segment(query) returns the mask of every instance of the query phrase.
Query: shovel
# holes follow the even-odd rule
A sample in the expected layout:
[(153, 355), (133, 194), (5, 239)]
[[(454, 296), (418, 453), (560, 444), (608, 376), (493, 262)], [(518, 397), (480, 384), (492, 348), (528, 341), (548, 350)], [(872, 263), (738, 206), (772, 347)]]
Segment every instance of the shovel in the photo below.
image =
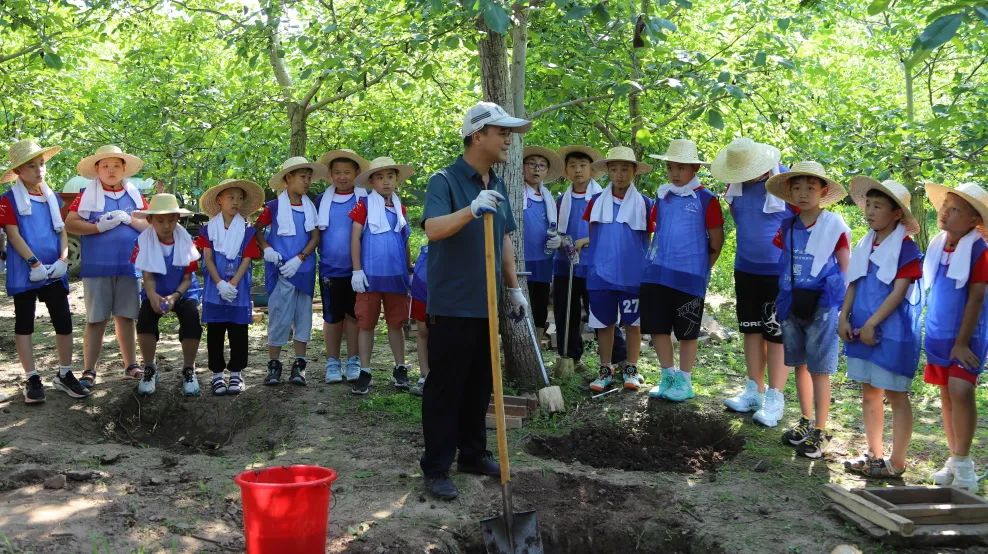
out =
[(526, 314), (525, 319), (528, 329), (539, 364), (543, 381), (545, 386), (538, 391), (539, 404), (551, 413), (564, 410), (564, 401), (561, 390), (559, 386), (551, 386), (539, 345), (535, 333), (531, 319), (530, 320)]
[(510, 470), (507, 443), (504, 404), (498, 338), (498, 325), (494, 258), (493, 213), (484, 214), (486, 287), (490, 360), (495, 408), (496, 431), (503, 506), (502, 515), (480, 521), (487, 552), (493, 554), (519, 554), (524, 553), (539, 554), (543, 552), (535, 511), (513, 513), (510, 483)]
[[(564, 379), (574, 374), (575, 370), (575, 359), (568, 357), (568, 355), (571, 309), (574, 267), (576, 262), (570, 252), (575, 250), (572, 245), (572, 239), (567, 235), (562, 235), (564, 244), (563, 247), (569, 258), (569, 275), (567, 287), (566, 314), (565, 321), (563, 322), (564, 330), (564, 341), (562, 344), (561, 355), (557, 360), (553, 372), (556, 376)], [(557, 336), (558, 339), (559, 322), (556, 322)]]

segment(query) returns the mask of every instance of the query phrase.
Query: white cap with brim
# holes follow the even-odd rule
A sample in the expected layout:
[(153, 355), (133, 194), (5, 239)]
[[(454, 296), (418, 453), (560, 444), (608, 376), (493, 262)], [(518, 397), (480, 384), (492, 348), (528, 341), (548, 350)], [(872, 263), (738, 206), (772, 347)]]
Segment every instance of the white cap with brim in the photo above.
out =
[(532, 125), (531, 121), (511, 116), (498, 104), (490, 102), (479, 102), (468, 109), (464, 116), (461, 128), (461, 138), (465, 138), (487, 126), (495, 126), (509, 128), (516, 133), (524, 133), (530, 130)]

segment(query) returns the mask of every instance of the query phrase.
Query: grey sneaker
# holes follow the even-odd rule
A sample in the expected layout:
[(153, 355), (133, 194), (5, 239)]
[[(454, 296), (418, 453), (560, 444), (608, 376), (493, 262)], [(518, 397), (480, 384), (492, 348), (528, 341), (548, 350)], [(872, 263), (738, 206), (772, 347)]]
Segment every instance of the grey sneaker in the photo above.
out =
[(300, 386), (306, 386), (305, 372), (306, 364), (306, 360), (302, 358), (296, 358), (291, 367), (291, 375), (289, 381), (291, 383)]
[(327, 359), (325, 367), (325, 383), (329, 384), (336, 383), (341, 383), (344, 379), (341, 362), (339, 359), (331, 357)]
[(268, 372), (263, 385), (272, 386), (276, 386), (280, 384), (283, 367), (280, 361), (276, 359), (274, 360), (269, 360), (268, 365)]
[(182, 369), (183, 385), (183, 394), (186, 396), (199, 396), (201, 393), (200, 385), (196, 374), (194, 368), (190, 367), (186, 367)]
[(72, 398), (78, 399), (87, 397), (92, 393), (78, 381), (71, 371), (68, 371), (64, 377), (57, 372), (52, 380), (54, 387), (64, 392)]
[(139, 394), (143, 396), (149, 396), (154, 394), (158, 380), (158, 374), (155, 366), (149, 364), (146, 365), (141, 379), (138, 383), (137, 389)]
[(346, 381), (351, 382), (357, 381), (360, 375), (360, 361), (358, 356), (352, 356), (347, 359), (344, 367)]
[(397, 389), (407, 390), (409, 389), (410, 383), (408, 376), (408, 366), (404, 364), (397, 364), (393, 370), (393, 384)]
[(420, 377), (414, 386), (413, 384), (409, 389), (410, 394), (417, 396), (421, 396), (423, 395), (426, 379)]

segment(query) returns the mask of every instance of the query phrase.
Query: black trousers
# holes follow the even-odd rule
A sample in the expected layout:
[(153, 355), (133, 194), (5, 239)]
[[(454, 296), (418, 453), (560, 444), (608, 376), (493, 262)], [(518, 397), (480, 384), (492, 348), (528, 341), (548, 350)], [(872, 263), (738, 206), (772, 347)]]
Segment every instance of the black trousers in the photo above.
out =
[(433, 477), (447, 473), (459, 449), (459, 460), (471, 462), (484, 455), (487, 450), (486, 413), (491, 398), (492, 384), (487, 319), (454, 317), (429, 316), (428, 321), (429, 373), (424, 387), (422, 405), (422, 423), (426, 449), (419, 462), (425, 476)]
[(528, 281), (527, 283), (533, 318), (535, 327), (545, 329), (547, 323), (550, 292), (550, 283)]
[[(589, 313), (589, 297), (586, 286), (586, 279), (574, 276), (572, 294), (570, 304), (570, 319), (565, 325), (567, 311), (566, 304), (568, 281), (568, 275), (558, 275), (553, 278), (552, 290), (554, 319), (556, 323), (557, 343), (557, 349), (560, 356), (565, 356), (579, 361), (584, 353), (584, 346), (581, 332), (584, 313)], [(620, 326), (616, 326), (611, 360), (614, 364), (627, 360), (627, 348), (623, 330)], [(564, 351), (563, 345), (567, 324), (569, 328), (569, 344)]]
[[(232, 372), (240, 372), (246, 367), (248, 359), (248, 324), (210, 322), (212, 323), (207, 323), (207, 339), (208, 367), (211, 372), (218, 373), (228, 369)], [(225, 336), (229, 336), (230, 352), (229, 364), (225, 358)]]
[(15, 319), (14, 334), (19, 335), (32, 335), (34, 331), (35, 310), (37, 301), (44, 302), (47, 307), (54, 330), (57, 335), (70, 335), (72, 331), (72, 324), (69, 303), (67, 298), (68, 292), (60, 280), (39, 288), (26, 291), (13, 295)]

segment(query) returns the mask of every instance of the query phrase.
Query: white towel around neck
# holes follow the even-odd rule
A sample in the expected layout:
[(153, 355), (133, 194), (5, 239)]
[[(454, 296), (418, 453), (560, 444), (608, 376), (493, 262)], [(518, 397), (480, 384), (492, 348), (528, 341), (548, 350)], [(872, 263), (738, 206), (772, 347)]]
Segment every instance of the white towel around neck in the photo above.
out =
[[(293, 209), (290, 198), (286, 190), (278, 194), (278, 210), (276, 215), (278, 226), (277, 236), (295, 236), (296, 230), (293, 215), (292, 213)], [(317, 212), (314, 204), (306, 195), (302, 195), (301, 199), (304, 216), (304, 228), (306, 233), (310, 232), (315, 228), (317, 216)]]
[(695, 198), (697, 197), (695, 190), (701, 186), (698, 178), (695, 176), (687, 184), (680, 186), (675, 185), (671, 183), (665, 183), (661, 185), (657, 191), (657, 199), (663, 199), (670, 193), (680, 197), (691, 196)]
[[(771, 194), (766, 190), (765, 199), (763, 206), (763, 213), (769, 214), (781, 212), (786, 210), (786, 206), (785, 201)], [(743, 195), (743, 183), (730, 183), (726, 192), (725, 197), (728, 204), (732, 204), (734, 199)], [(776, 166), (768, 172), (770, 177), (781, 173), (778, 166)]]
[[(317, 226), (320, 230), (324, 230), (328, 228), (331, 209), (333, 203), (336, 202), (336, 189), (335, 185), (330, 185), (325, 191), (321, 199), (318, 207)], [(367, 189), (360, 187), (356, 187), (351, 191), (358, 198), (367, 196)], [(337, 203), (343, 203), (350, 198), (344, 198)]]
[[(40, 185), (43, 199), (49, 211), (52, 223), (52, 228), (56, 231), (60, 232), (64, 227), (64, 223), (60, 211), (60, 207), (56, 195), (43, 181)], [(17, 204), (18, 213), (23, 216), (28, 216), (32, 214), (32, 195), (28, 192), (26, 187), (19, 177), (18, 177), (15, 183), (10, 187)]]
[(614, 197), (611, 184), (597, 197), (591, 210), (590, 223), (608, 223), (617, 222), (626, 224), (635, 231), (646, 231), (646, 203), (644, 198), (637, 190), (633, 182), (627, 190), (615, 217), (613, 213)]
[(545, 202), (546, 214), (546, 219), (549, 224), (552, 225), (557, 223), (557, 217), (555, 203), (553, 198), (551, 192), (544, 184), (540, 183), (539, 190), (539, 194), (536, 194), (535, 190), (526, 184), (525, 189), (526, 199), (535, 202)]
[(852, 252), (848, 272), (848, 281), (852, 282), (867, 275), (869, 267), (869, 262), (873, 262), (877, 267), (876, 277), (885, 284), (891, 284), (899, 270), (898, 264), (903, 242), (907, 235), (905, 227), (899, 222), (896, 227), (878, 246), (873, 249), (876, 234), (874, 230), (870, 230), (857, 244)]
[(811, 276), (817, 276), (833, 253), (839, 239), (842, 234), (850, 238), (850, 229), (841, 216), (833, 212), (823, 210), (818, 217), (816, 223), (809, 228), (809, 237), (806, 247), (805, 252), (813, 257), (813, 262), (811, 268)]
[[(960, 239), (950, 257), (949, 265), (946, 276), (956, 281), (955, 288), (960, 289), (966, 285), (970, 275), (971, 265), (971, 256), (973, 245), (980, 238), (980, 234), (976, 228), (970, 231)], [(931, 287), (942, 260), (949, 235), (944, 231), (940, 231), (931, 241), (927, 250), (923, 265), (923, 272), (924, 286)]]
[[(138, 236), (138, 246), (139, 250), (135, 265), (136, 269), (162, 275), (167, 273), (164, 261), (164, 253), (162, 245), (153, 226), (150, 226)], [(181, 225), (177, 225), (173, 233), (174, 244), (172, 265), (176, 267), (186, 267), (200, 258), (200, 254), (195, 247), (191, 236)]]
[[(101, 182), (98, 178), (94, 178), (86, 187), (83, 191), (78, 208), (78, 212), (81, 218), (88, 219), (92, 213), (100, 213), (105, 211), (105, 193)], [(124, 180), (122, 183), (124, 190), (134, 203), (137, 209), (143, 209), (144, 201), (139, 190), (128, 180)]]
[(229, 228), (225, 227), (223, 214), (219, 213), (208, 221), (207, 230), (207, 235), (212, 244), (212, 249), (223, 254), (229, 261), (237, 258), (240, 254), (246, 232), (247, 222), (239, 213), (235, 214), (231, 221)]
[(391, 197), (391, 201), (397, 217), (396, 223), (393, 229), (389, 225), (386, 212), (388, 208), (386, 204), (385, 198), (375, 191), (373, 191), (367, 195), (367, 224), (372, 234), (378, 234), (390, 231), (399, 232), (408, 224), (402, 212), (402, 206), (399, 198), (396, 193), (392, 193)]
[[(558, 222), (557, 229), (560, 234), (567, 234), (569, 218), (572, 207), (572, 200), (573, 188), (571, 183), (563, 194), (561, 198), (558, 215)], [(588, 184), (584, 195), (588, 199), (601, 192), (603, 188), (592, 178)]]

